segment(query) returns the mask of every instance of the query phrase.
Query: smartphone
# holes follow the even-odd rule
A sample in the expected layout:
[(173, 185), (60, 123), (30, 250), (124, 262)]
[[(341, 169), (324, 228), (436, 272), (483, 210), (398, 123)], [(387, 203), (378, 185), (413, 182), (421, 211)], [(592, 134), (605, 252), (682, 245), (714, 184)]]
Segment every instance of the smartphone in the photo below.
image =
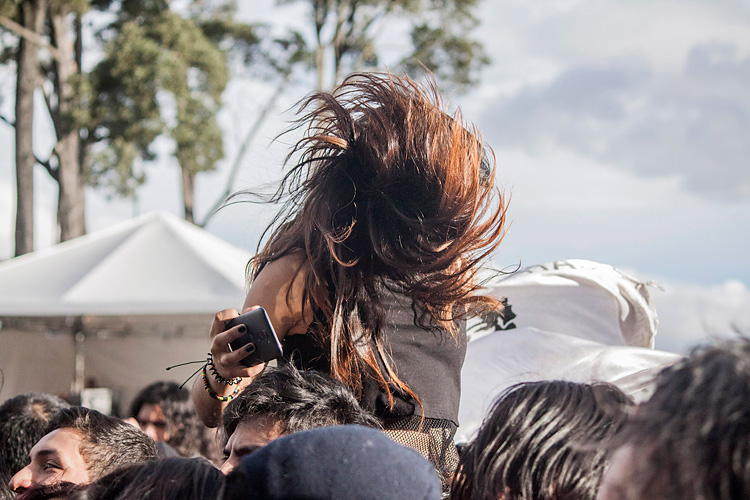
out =
[(240, 361), (243, 366), (250, 367), (279, 358), (282, 354), (282, 347), (268, 316), (264, 308), (260, 307), (243, 314), (227, 322), (225, 331), (240, 324), (246, 325), (247, 331), (229, 344), (230, 351), (240, 350), (252, 346), (247, 356)]

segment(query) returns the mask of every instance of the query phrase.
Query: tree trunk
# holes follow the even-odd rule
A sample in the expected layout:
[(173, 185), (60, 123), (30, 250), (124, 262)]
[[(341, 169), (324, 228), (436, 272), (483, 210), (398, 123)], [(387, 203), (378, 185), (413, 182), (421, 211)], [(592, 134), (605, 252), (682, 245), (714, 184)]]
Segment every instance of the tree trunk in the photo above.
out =
[(184, 203), (184, 216), (185, 220), (191, 223), (194, 223), (194, 188), (195, 174), (191, 173), (188, 169), (181, 168), (182, 176), (183, 201)]
[(319, 44), (316, 51), (316, 62), (317, 80), (318, 90), (323, 90), (324, 82), (324, 74), (325, 52), (325, 47)]
[[(34, 94), (38, 80), (38, 54), (39, 48), (36, 43), (20, 36), (17, 57), (17, 79), (15, 113), (15, 148), (17, 195), (15, 235), (15, 256), (33, 251), (33, 198), (34, 194), (33, 173), (36, 162), (33, 150), (33, 132)], [(46, 0), (24, 0), (19, 7), (22, 25), (37, 34), (41, 35), (46, 8)]]
[(56, 150), (59, 160), (58, 177), (59, 187), (58, 210), (58, 219), (60, 226), (60, 240), (65, 241), (85, 234), (85, 178), (81, 162), (80, 137), (78, 128), (71, 118), (71, 113), (75, 104), (75, 92), (72, 79), (79, 69), (76, 63), (77, 58), (74, 48), (74, 39), (68, 17), (70, 13), (65, 7), (61, 6), (56, 9), (51, 9), (50, 15), (54, 37), (58, 51), (55, 61), (55, 83), (58, 99), (58, 109), (54, 121), (58, 139)]

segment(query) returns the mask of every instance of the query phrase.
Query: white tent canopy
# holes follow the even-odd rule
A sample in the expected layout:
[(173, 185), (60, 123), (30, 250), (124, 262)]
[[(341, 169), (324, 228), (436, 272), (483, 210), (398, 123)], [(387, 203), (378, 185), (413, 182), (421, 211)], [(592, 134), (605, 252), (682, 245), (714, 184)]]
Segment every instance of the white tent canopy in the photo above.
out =
[[(190, 360), (204, 359), (208, 344), (207, 331), (214, 313), (225, 308), (241, 306), (245, 292), (244, 274), (250, 252), (239, 249), (170, 214), (158, 211), (49, 248), (0, 263), (0, 367), (3, 383), (0, 400), (28, 391), (41, 391), (64, 394), (70, 391), (76, 376), (74, 366), (85, 366), (85, 373), (79, 373), (77, 383), (84, 375), (88, 385), (111, 387), (123, 402), (127, 402), (140, 388), (156, 380), (184, 380), (192, 371), (191, 367), (165, 372), (166, 366)], [(85, 332), (85, 346), (75, 342), (72, 333)]]
[(155, 212), (120, 224), (37, 252), (0, 263), (0, 316), (57, 316), (212, 313), (233, 305), (238, 308), (244, 295), (244, 269), (250, 253), (237, 248), (192, 225), (165, 212)]

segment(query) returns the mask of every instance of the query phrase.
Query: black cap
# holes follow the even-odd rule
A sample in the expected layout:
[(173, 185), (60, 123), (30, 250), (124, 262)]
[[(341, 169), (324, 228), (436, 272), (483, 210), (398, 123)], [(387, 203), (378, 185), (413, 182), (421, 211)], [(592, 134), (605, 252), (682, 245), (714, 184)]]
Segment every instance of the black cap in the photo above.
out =
[(229, 475), (221, 498), (225, 500), (256, 499), (279, 500), (303, 499), (310, 500), (383, 500), (398, 499), (437, 500), (441, 498), (441, 486), (433, 466), (416, 451), (396, 443), (379, 430), (354, 425), (322, 427), (285, 436), (272, 442), (260, 450), (243, 458), (240, 466)]

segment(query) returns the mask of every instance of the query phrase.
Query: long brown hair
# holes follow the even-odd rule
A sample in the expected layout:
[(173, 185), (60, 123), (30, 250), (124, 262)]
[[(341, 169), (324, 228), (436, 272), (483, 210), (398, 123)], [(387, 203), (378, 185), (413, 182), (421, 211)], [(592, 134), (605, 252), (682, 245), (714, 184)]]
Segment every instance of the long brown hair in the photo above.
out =
[[(483, 146), (477, 131), (464, 125), (459, 114), (446, 115), (440, 94), (433, 80), (424, 85), (389, 74), (353, 74), (332, 92), (316, 92), (300, 102), (295, 128), (305, 132), (285, 161), (291, 166), (275, 196), (286, 204), (266, 230), (268, 241), (249, 266), (251, 278), (256, 277), (266, 264), (288, 254), (304, 251), (308, 268), (303, 303), (325, 319), (315, 323), (321, 340), (330, 347), (331, 374), (361, 394), (363, 377), (368, 373), (393, 397), (387, 381), (419, 401), (390, 365), (382, 339), (384, 311), (379, 298), (384, 288), (411, 298), (416, 324), (427, 329), (441, 327), (456, 335), (455, 320), (470, 313), (499, 307), (497, 300), (477, 294), (477, 265), (496, 248), (502, 239), (505, 214), (504, 198), (494, 184), (494, 154)], [(380, 358), (386, 373), (377, 367)]]

